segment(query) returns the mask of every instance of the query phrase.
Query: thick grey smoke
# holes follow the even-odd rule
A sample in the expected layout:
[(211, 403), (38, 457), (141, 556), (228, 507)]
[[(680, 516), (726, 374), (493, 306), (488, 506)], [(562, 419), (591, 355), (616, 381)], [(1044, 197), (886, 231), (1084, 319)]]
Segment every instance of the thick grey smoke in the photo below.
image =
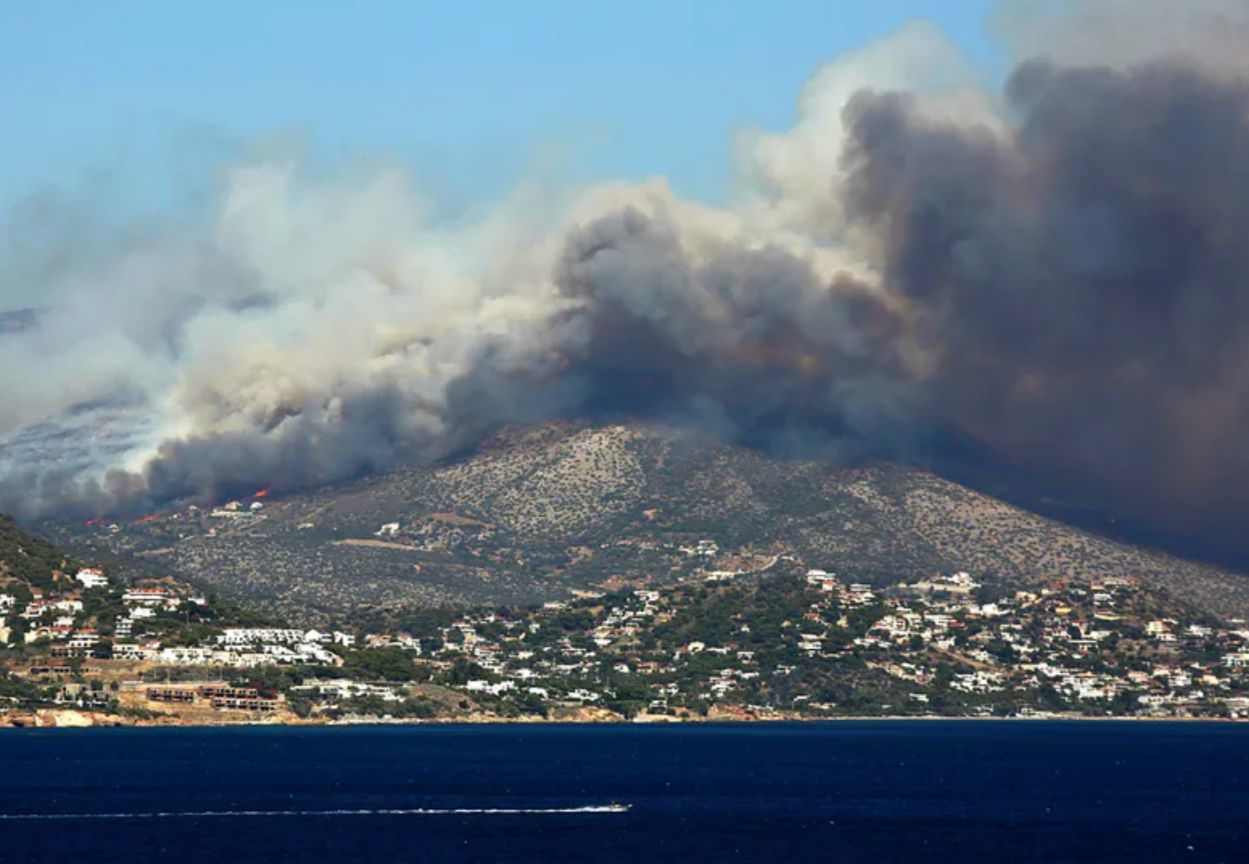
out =
[(855, 447), (871, 432), (908, 421), (904, 407), (906, 386), (892, 352), (900, 334), (897, 319), (867, 286), (843, 274), (828, 283), (820, 281), (809, 264), (777, 247), (745, 248), (737, 244), (715, 244), (698, 260), (682, 247), (675, 229), (630, 208), (571, 233), (555, 277), (560, 288), (573, 302), (565, 318), (580, 338), (569, 350), (570, 367), (580, 384), (584, 410), (616, 412), (698, 424), (731, 438), (769, 439), (763, 443)]
[[(39, 308), (1, 326), (0, 507), (28, 515), (138, 509), (181, 497), (217, 498), (266, 485), (302, 488), (451, 452), (499, 422), (588, 415), (642, 416), (687, 423), (784, 452), (922, 454), (942, 436), (974, 442), (991, 456), (1114, 514), (1246, 552), (1237, 524), (1249, 515), (1249, 118), (1249, 86), (1227, 36), (1249, 20), (1240, 3), (1198, 2), (1184, 16), (1108, 0), (1031, 18), (1022, 60), (999, 93), (977, 86), (975, 73), (935, 29), (918, 24), (821, 68), (803, 93), (798, 124), (787, 133), (742, 137), (744, 195), (732, 208), (704, 208), (676, 198), (660, 180), (638, 186), (605, 185), (557, 202), (523, 191), (478, 222), (448, 229), (428, 224), (420, 197), (397, 171), (309, 184), (289, 161), (236, 165), (208, 219), (91, 245), (87, 261), (23, 252), (22, 266), (4, 266), (6, 293), (40, 285)], [(1096, 33), (1118, 28), (1134, 35), (1098, 58)], [(56, 247), (77, 222), (57, 220)]]
[(860, 94), (849, 104), (851, 177), (844, 200), (853, 218), (870, 224), (881, 246), (882, 284), (906, 299), (911, 337), (929, 347), (935, 359), (924, 386), (931, 416), (943, 423), (961, 425), (1002, 455), (1129, 512), (1155, 515), (1188, 532), (1239, 520), (1248, 512), (1249, 448), (1249, 243), (1249, 89), (1243, 80), (1221, 80), (1170, 60), (1119, 70), (1102, 67), (1065, 68), (1034, 60), (1017, 68), (1005, 92), (1019, 120), (1007, 136), (926, 121), (905, 94)]

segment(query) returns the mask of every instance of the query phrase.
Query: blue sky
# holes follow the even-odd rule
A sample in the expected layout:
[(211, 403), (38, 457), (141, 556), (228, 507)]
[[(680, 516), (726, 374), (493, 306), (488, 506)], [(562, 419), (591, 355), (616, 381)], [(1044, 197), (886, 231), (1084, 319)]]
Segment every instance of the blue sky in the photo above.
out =
[(990, 65), (993, 54), (984, 31), (993, 0), (823, 0), (771, 0), (767, 2), (637, 0), (627, 3), (567, 0), (440, 2), (338, 2), (271, 0), (253, 2), (0, 0), (0, 208), (40, 188), (76, 189), (105, 175), (137, 197), (169, 195), (205, 160), (221, 157), (260, 137), (289, 136), (308, 142), (327, 162), (375, 155), (402, 162), (441, 198), (467, 201), (497, 194), (520, 174), (544, 168), (566, 181), (667, 175), (682, 193), (714, 202), (724, 191), (733, 132), (747, 126), (780, 129), (790, 124), (799, 87), (818, 63), (916, 17), (931, 17), (974, 57)]

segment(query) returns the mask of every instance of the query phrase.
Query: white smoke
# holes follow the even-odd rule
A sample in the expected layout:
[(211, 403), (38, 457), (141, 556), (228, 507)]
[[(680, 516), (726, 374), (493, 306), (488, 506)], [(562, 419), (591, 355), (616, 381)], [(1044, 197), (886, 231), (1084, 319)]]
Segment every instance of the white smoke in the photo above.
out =
[(798, 121), (792, 129), (778, 133), (746, 133), (739, 143), (741, 166), (748, 180), (750, 213), (773, 230), (840, 247), (846, 243), (846, 222), (837, 192), (844, 181), (845, 106), (854, 94), (864, 90), (909, 92), (921, 98), (932, 117), (963, 121), (999, 123), (990, 95), (973, 65), (934, 24), (916, 20), (884, 38), (841, 55), (816, 70), (803, 89), (798, 102)]

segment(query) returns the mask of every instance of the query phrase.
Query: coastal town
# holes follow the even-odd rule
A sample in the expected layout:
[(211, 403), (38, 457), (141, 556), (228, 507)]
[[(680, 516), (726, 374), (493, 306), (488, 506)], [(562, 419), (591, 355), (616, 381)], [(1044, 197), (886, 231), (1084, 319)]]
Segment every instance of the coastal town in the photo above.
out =
[[(706, 569), (680, 584), (661, 587), (622, 585), (576, 592), (567, 599), (520, 607), (423, 609), (321, 629), (305, 629), (267, 620), (170, 578), (135, 578), (94, 565), (52, 570), (44, 580), (7, 572), (0, 578), (0, 720), (15, 725), (120, 723), (135, 724), (301, 723), (436, 720), (682, 721), (868, 717), (1146, 717), (1249, 719), (1249, 625), (1204, 615), (1130, 576), (1010, 589), (960, 571), (884, 587), (873, 586), (778, 554), (755, 573)], [(695, 556), (716, 548), (710, 538), (690, 548)]]

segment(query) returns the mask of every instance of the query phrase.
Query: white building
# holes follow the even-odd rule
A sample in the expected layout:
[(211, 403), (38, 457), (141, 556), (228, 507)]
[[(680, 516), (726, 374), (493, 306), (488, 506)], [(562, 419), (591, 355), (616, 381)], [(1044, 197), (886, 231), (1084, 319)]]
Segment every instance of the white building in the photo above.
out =
[(84, 630), (71, 634), (69, 641), (69, 647), (76, 649), (88, 649), (92, 648), (98, 643), (100, 638), (97, 632), (89, 630)]
[(109, 582), (102, 569), (96, 568), (83, 568), (77, 572), (75, 579), (82, 584), (84, 588), (88, 589), (99, 588), (104, 588), (108, 586)]
[(135, 643), (114, 643), (112, 650), (113, 659), (118, 660), (140, 661), (152, 659), (156, 654), (155, 651)]
[(376, 697), (387, 702), (402, 702), (405, 698), (397, 685), (376, 684), (344, 679), (328, 679), (293, 687), (292, 691), (308, 693), (324, 698), (346, 699), (364, 696)]
[(216, 640), (224, 646), (248, 646), (260, 644), (283, 644), (288, 645), (306, 642), (307, 632), (302, 630), (281, 628), (227, 628)]
[(516, 689), (516, 684), (512, 681), (505, 681), (494, 683), (481, 679), (475, 679), (467, 682), (465, 688), (468, 692), (487, 693), (496, 696)]
[(164, 586), (157, 585), (155, 586), (140, 586), (129, 589), (123, 596), (123, 602), (127, 604), (154, 606), (165, 606), (176, 605), (177, 601)]

